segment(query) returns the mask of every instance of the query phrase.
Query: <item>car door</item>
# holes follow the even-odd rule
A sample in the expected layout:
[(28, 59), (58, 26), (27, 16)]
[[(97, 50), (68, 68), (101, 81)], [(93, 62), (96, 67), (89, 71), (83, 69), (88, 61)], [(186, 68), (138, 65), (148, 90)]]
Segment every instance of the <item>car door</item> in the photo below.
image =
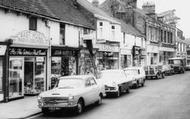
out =
[(100, 90), (98, 85), (93, 76), (92, 78), (91, 76), (90, 81), (92, 89), (92, 94), (91, 92), (92, 96), (91, 94), (92, 98), (93, 103), (94, 102), (97, 101), (99, 96), (99, 92)]

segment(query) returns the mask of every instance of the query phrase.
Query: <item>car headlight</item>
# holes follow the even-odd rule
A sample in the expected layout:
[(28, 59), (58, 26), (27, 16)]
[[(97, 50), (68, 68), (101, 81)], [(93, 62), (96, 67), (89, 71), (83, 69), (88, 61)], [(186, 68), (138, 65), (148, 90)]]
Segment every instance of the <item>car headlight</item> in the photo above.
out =
[(112, 86), (117, 87), (117, 85), (114, 81), (112, 84)]
[(74, 101), (74, 96), (70, 95), (69, 94), (68, 101)]

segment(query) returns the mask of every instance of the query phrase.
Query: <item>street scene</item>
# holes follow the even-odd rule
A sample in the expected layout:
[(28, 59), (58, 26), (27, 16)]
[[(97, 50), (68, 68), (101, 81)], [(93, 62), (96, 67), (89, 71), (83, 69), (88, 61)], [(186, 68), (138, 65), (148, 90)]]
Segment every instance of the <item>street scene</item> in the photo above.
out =
[(0, 0), (0, 104), (0, 119), (20, 118), (33, 119), (57, 119), (61, 118), (92, 119), (98, 118), (105, 119), (190, 119), (190, 96), (188, 91), (190, 87), (190, 35), (188, 27), (189, 20), (188, 15), (184, 15), (186, 9), (190, 9), (185, 2), (182, 4), (176, 1), (150, 0)]
[(55, 112), (50, 113), (52, 114), (46, 115), (41, 114), (33, 118), (34, 119), (58, 119), (62, 118), (67, 119), (119, 119), (189, 119), (190, 117), (190, 111), (189, 107), (190, 103), (189, 101), (190, 97), (190, 93), (187, 91), (190, 87), (190, 81), (189, 79), (190, 75), (189, 71), (184, 74), (174, 75), (161, 80), (148, 80), (146, 81), (146, 85), (142, 88), (134, 89), (130, 91), (130, 94), (124, 94), (119, 98), (107, 98), (103, 99), (102, 105), (96, 106), (94, 105), (87, 107), (83, 114), (79, 115), (80, 116), (75, 116), (70, 112), (65, 111), (63, 110)]

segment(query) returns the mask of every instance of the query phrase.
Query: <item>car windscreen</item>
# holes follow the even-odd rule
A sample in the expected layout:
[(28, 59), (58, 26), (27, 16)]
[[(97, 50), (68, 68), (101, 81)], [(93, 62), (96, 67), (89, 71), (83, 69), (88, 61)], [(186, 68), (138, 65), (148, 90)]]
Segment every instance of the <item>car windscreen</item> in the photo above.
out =
[(126, 75), (138, 75), (138, 70), (136, 69), (126, 69), (125, 72)]
[(59, 80), (58, 87), (58, 88), (63, 89), (73, 89), (80, 88), (84, 87), (84, 80), (83, 80), (79, 78), (69, 79), (70, 78), (66, 79), (63, 79)]

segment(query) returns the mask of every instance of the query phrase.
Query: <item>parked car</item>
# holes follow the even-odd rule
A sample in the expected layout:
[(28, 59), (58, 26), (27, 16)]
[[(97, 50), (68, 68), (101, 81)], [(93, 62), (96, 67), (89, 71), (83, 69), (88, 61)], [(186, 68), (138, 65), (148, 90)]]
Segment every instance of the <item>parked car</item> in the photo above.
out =
[(174, 74), (174, 69), (170, 66), (172, 65), (163, 65), (162, 69), (165, 75), (169, 76), (170, 75)]
[(105, 70), (101, 71), (101, 76), (99, 80), (104, 86), (105, 84), (105, 89), (106, 95), (113, 94), (115, 94), (117, 98), (118, 97), (123, 93), (125, 92), (129, 92), (130, 88), (131, 84), (132, 86), (132, 80), (134, 80), (130, 77), (127, 77), (124, 71), (125, 70), (113, 69), (111, 70)]
[(145, 81), (146, 77), (144, 68), (142, 67), (128, 67), (130, 68), (125, 68), (124, 70), (127, 76), (133, 77), (134, 80), (132, 82), (132, 86), (136, 88), (138, 88), (140, 86), (144, 86)]
[(185, 72), (186, 62), (185, 58), (177, 57), (173, 57), (175, 58), (169, 58), (168, 62), (169, 60), (169, 63), (174, 70), (174, 73), (184, 73)]
[(77, 114), (78, 114), (82, 113), (85, 106), (95, 103), (100, 104), (102, 103), (103, 92), (102, 88), (97, 82), (94, 76), (90, 75), (77, 75), (75, 76), (70, 76), (60, 77), (58, 83), (57, 83), (55, 88), (51, 90), (41, 93), (38, 97), (38, 104), (39, 108), (41, 108), (43, 113), (46, 114), (53, 110), (64, 108), (68, 109), (69, 108), (74, 109)]
[(165, 78), (165, 75), (163, 70), (162, 69), (162, 65), (150, 65), (145, 67), (144, 66), (146, 77), (147, 79), (152, 78), (160, 79)]

